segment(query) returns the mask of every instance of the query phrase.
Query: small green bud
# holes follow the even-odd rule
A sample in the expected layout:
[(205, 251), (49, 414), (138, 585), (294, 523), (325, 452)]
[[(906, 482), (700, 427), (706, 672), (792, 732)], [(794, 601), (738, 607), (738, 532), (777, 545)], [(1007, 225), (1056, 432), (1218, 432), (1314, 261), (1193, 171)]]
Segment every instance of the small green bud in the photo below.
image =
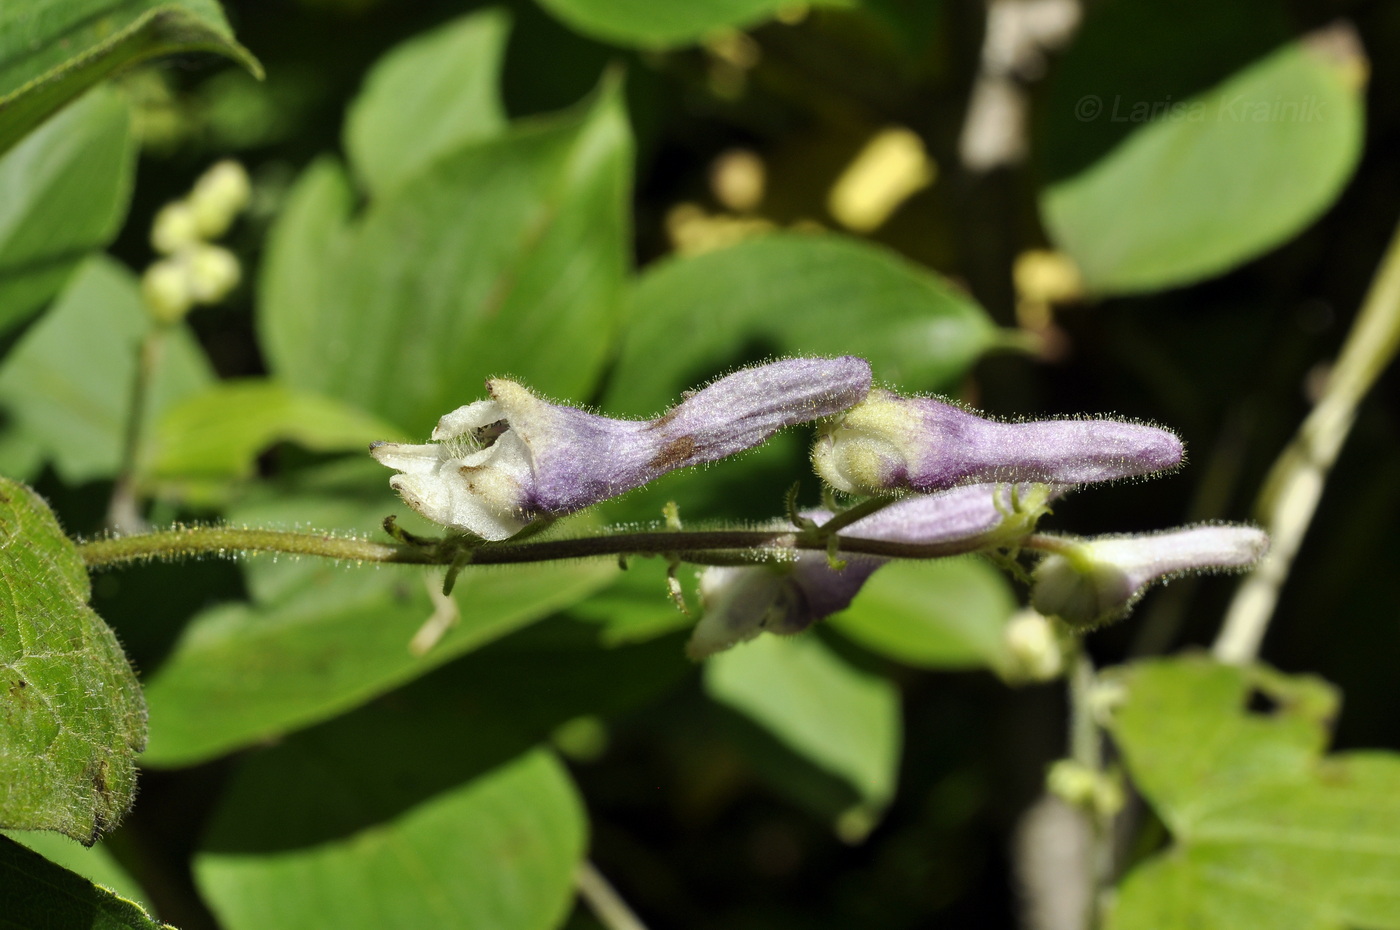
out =
[(1125, 802), (1125, 793), (1120, 779), (1111, 774), (1097, 771), (1071, 759), (1062, 759), (1053, 764), (1047, 774), (1046, 787), (1049, 792), (1074, 807), (1101, 818), (1110, 818), (1121, 810)]
[(251, 193), (251, 184), (246, 171), (240, 163), (225, 159), (215, 164), (198, 179), (189, 197), (189, 203), (199, 236), (208, 241), (223, 235), (237, 216), (248, 204)]
[(172, 324), (182, 319), (193, 304), (193, 297), (190, 292), (186, 270), (182, 262), (176, 259), (164, 259), (154, 263), (146, 269), (141, 282), (142, 294), (152, 317), (162, 324)]
[(200, 237), (195, 213), (187, 201), (178, 200), (167, 204), (158, 211), (152, 225), (150, 240), (152, 246), (159, 254), (171, 255), (197, 242)]
[(1053, 625), (1046, 617), (1033, 609), (1027, 608), (1014, 615), (1003, 630), (1003, 640), (1009, 660), (1003, 674), (1010, 682), (1044, 682), (1060, 677), (1064, 670), (1064, 655)]
[(193, 247), (180, 257), (185, 263), (190, 294), (196, 302), (204, 304), (216, 303), (224, 298), (240, 282), (241, 270), (237, 258), (227, 249), (217, 246), (202, 244)]

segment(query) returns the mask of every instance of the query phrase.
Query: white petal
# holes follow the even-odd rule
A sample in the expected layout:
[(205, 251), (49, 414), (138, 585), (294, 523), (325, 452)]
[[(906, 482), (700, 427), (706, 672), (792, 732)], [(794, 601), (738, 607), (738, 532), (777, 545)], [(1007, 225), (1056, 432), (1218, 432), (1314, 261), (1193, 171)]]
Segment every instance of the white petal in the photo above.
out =
[(474, 430), (505, 419), (506, 413), (499, 403), (493, 400), (481, 400), (458, 408), (440, 418), (431, 438), (439, 441), (468, 435)]
[(380, 442), (371, 446), (370, 453), (375, 460), (392, 469), (412, 475), (427, 475), (436, 471), (442, 460), (444, 447), (432, 444), (416, 445), (386, 442)]
[(693, 631), (686, 648), (690, 659), (702, 659), (754, 638), (781, 615), (780, 601), (788, 576), (764, 566), (748, 567), (708, 567), (700, 575), (700, 596), (705, 611)]

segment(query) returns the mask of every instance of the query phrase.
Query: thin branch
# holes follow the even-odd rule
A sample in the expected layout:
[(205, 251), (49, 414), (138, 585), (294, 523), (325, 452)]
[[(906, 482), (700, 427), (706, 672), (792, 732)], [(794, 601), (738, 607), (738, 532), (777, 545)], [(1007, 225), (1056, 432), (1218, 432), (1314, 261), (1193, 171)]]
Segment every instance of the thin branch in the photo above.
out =
[(431, 548), (411, 545), (378, 543), (358, 538), (311, 532), (306, 533), (220, 526), (182, 526), (148, 533), (99, 538), (79, 543), (78, 549), (89, 569), (104, 568), (128, 562), (156, 559), (180, 559), (206, 556), (233, 557), (243, 554), (265, 552), (311, 555), (330, 558), (372, 562), (432, 564), (443, 563)]
[[(818, 534), (784, 529), (754, 530), (650, 531), (522, 542), (478, 543), (457, 537), (428, 541), (381, 543), (359, 538), (312, 532), (296, 532), (222, 526), (185, 526), (149, 533), (101, 538), (80, 543), (78, 549), (90, 569), (155, 558), (233, 557), (248, 553), (271, 552), (306, 555), (365, 562), (449, 565), (504, 565), (623, 555), (676, 555), (699, 564), (732, 564), (791, 559), (797, 551), (828, 551), (829, 542)], [(849, 554), (911, 559), (938, 558), (981, 551), (994, 541), (982, 536), (948, 542), (921, 544), (838, 536), (839, 551)], [(995, 545), (1012, 545), (1012, 541), (996, 539)]]
[[(1072, 760), (1099, 779), (1106, 777), (1102, 735), (1093, 714), (1092, 695), (1097, 672), (1080, 636), (1073, 636), (1068, 680), (1070, 724), (1069, 745)], [(1096, 805), (1094, 810), (1089, 812), (1091, 825), (1089, 867), (1087, 878), (1089, 885), (1089, 911), (1087, 915), (1088, 930), (1097, 930), (1103, 923), (1104, 904), (1113, 885), (1114, 851), (1113, 815)]]
[(648, 930), (606, 879), (589, 860), (585, 859), (579, 865), (575, 874), (575, 884), (580, 896), (600, 922), (609, 930)]
[(1286, 579), (1321, 498), (1328, 477), (1354, 421), (1358, 405), (1400, 347), (1400, 232), (1398, 228), (1381, 262), (1361, 310), (1352, 327), (1321, 399), (1300, 427), (1296, 436), (1276, 462), (1260, 496), (1257, 515), (1272, 539), (1270, 554), (1238, 588), (1212, 652), (1220, 661), (1246, 665), (1256, 657)]
[(140, 515), (140, 501), (138, 492), (140, 456), (150, 388), (160, 363), (167, 327), (159, 324), (153, 324), (144, 335), (137, 352), (135, 369), (124, 429), (119, 470), (108, 506), (107, 525), (118, 533), (137, 532), (147, 527)]

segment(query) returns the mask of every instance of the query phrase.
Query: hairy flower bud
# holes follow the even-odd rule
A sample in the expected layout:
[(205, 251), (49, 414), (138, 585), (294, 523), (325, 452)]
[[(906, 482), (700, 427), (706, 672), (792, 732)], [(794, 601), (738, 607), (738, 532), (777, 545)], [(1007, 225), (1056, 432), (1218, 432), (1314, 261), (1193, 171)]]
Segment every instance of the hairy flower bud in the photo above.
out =
[(1257, 527), (1233, 525), (1204, 525), (1149, 534), (1099, 537), (1080, 541), (1065, 539), (1063, 549), (1047, 556), (1035, 570), (1031, 598), (1033, 606), (1044, 614), (1057, 616), (1072, 626), (1087, 629), (1124, 616), (1152, 584), (1188, 573), (1244, 569), (1256, 563), (1268, 551), (1268, 535)]
[[(889, 560), (877, 556), (847, 555), (845, 568), (834, 569), (825, 553), (805, 551), (787, 563), (746, 567), (709, 567), (700, 576), (700, 596), (704, 612), (686, 649), (692, 658), (703, 658), (767, 632), (785, 635), (801, 632), (817, 621), (846, 608), (872, 574)], [(1062, 489), (1032, 485), (1013, 486), (986, 484), (966, 486), (939, 493), (906, 498), (851, 524), (840, 532), (846, 537), (931, 545), (968, 541), (970, 549), (1010, 543), (1029, 532), (1048, 504)], [(804, 512), (805, 518), (824, 523), (833, 516), (826, 510)]]
[(827, 424), (812, 451), (813, 464), (819, 475), (835, 488), (850, 493), (876, 493), (893, 490), (935, 491), (966, 484), (999, 481), (1074, 485), (1150, 474), (1179, 464), (1184, 456), (1182, 443), (1171, 431), (1143, 424), (1107, 419), (1073, 419), (1015, 422), (991, 421), (943, 400), (923, 397), (905, 397), (877, 389), (864, 402)]
[(781, 428), (834, 414), (860, 401), (870, 389), (869, 363), (850, 356), (834, 359), (788, 359), (739, 371), (710, 383), (653, 421), (611, 419), (573, 407), (546, 402), (515, 381), (496, 379), (486, 382), (490, 397), (444, 415), (426, 446), (376, 442), (370, 452), (380, 463), (400, 471), (390, 482), (409, 506), (436, 523), (492, 541), (509, 538), (537, 518), (567, 514), (634, 489), (674, 469), (714, 461), (761, 444)]

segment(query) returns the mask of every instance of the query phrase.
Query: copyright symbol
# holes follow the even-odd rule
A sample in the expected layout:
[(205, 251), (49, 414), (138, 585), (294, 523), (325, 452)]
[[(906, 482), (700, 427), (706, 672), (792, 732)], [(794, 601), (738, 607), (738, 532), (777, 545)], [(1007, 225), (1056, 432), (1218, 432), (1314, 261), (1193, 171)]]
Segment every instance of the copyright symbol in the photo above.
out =
[(1096, 119), (1102, 111), (1103, 103), (1100, 97), (1096, 95), (1087, 95), (1079, 99), (1074, 110), (1076, 118), (1082, 122), (1087, 122)]

